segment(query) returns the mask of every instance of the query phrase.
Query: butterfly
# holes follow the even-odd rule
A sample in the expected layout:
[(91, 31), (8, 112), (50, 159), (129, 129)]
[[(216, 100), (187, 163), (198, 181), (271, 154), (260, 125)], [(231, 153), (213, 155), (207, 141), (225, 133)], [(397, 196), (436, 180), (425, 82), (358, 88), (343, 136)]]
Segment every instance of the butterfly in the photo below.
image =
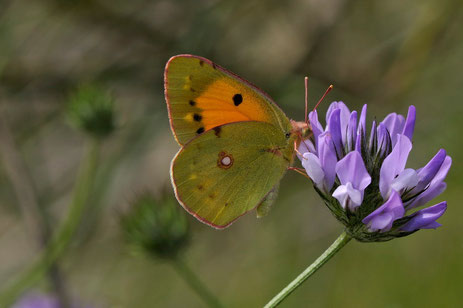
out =
[(226, 228), (239, 217), (257, 207), (258, 216), (264, 214), (275, 197), (281, 179), (292, 163), (298, 142), (311, 133), (308, 122), (297, 122), (289, 119), (267, 94), (252, 84), (209, 60), (198, 56), (184, 54), (172, 57), (166, 64), (164, 75), (165, 96), (168, 110), (170, 124), (174, 137), (181, 147), (171, 163), (171, 180), (177, 200), (191, 214), (204, 223), (218, 229)]

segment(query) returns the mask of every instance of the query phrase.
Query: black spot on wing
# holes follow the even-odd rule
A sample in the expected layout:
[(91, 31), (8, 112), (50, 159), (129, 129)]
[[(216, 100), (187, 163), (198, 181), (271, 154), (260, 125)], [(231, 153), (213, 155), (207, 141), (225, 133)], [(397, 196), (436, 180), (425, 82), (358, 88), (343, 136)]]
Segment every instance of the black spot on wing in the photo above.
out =
[(195, 132), (198, 134), (199, 134), (203, 133), (205, 129), (203, 128), (205, 127), (202, 127), (198, 128), (199, 129)]
[(195, 121), (200, 122), (202, 118), (202, 116), (200, 114), (194, 113), (193, 118)]
[(235, 106), (239, 106), (243, 101), (243, 98), (241, 94), (235, 94), (233, 97), (233, 101)]
[(221, 127), (219, 126), (215, 127), (213, 129), (215, 132), (216, 137), (218, 137), (219, 139), (221, 131)]
[(200, 66), (203, 66), (204, 65), (204, 61), (202, 60), (199, 61)]
[(190, 100), (189, 103), (191, 106), (195, 106), (196, 104), (196, 102), (192, 100)]

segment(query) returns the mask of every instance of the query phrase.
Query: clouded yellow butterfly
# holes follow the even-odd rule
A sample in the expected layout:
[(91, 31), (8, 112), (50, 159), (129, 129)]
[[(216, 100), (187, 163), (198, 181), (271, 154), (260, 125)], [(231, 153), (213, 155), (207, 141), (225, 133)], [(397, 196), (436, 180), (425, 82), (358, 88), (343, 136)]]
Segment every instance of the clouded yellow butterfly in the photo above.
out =
[(261, 204), (265, 204), (270, 196), (273, 196), (279, 182), (293, 160), (295, 143), (300, 135), (305, 135), (309, 132), (307, 124), (291, 121), (267, 94), (245, 80), (204, 58), (191, 55), (178, 55), (171, 58), (167, 63), (164, 76), (166, 98), (171, 128), (177, 141), (182, 147), (173, 160), (171, 166), (171, 177), (176, 196), (180, 204), (190, 213), (201, 221), (215, 228), (225, 228), (240, 216)]

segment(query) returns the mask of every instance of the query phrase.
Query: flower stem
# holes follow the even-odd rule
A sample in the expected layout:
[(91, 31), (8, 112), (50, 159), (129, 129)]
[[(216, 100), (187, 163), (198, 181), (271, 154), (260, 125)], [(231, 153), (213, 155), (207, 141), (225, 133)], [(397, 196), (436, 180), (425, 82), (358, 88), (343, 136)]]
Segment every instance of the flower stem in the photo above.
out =
[[(29, 233), (35, 237), (39, 244), (38, 247), (43, 248), (47, 245), (50, 240), (51, 234), (51, 228), (48, 217), (39, 202), (34, 183), (21, 152), (18, 147), (10, 127), (4, 104), (0, 108), (0, 141), (1, 145), (0, 150), (5, 169), (16, 195), (19, 208), (24, 219), (26, 228), (28, 228)], [(48, 274), (51, 285), (55, 292), (60, 306), (68, 307), (68, 292), (62, 272), (58, 263), (54, 263), (50, 268)]]
[(179, 274), (198, 295), (203, 299), (205, 303), (207, 303), (209, 307), (222, 307), (219, 301), (208, 289), (204, 284), (198, 277), (186, 264), (180, 257), (172, 259), (172, 264)]
[(80, 167), (73, 194), (73, 198), (66, 219), (52, 237), (46, 248), (43, 252), (33, 264), (16, 278), (9, 282), (0, 293), (0, 307), (9, 307), (21, 293), (39, 280), (53, 265), (64, 253), (69, 245), (75, 232), (80, 224), (82, 218), (85, 211), (87, 202), (92, 188), (97, 168), (100, 146), (98, 141), (92, 140), (88, 151), (87, 156)]
[(320, 268), (329, 260), (343, 247), (351, 240), (351, 236), (350, 236), (344, 231), (332, 244), (329, 248), (308, 267), (270, 301), (265, 305), (265, 308), (276, 307), (298, 287), (307, 279), (312, 275)]

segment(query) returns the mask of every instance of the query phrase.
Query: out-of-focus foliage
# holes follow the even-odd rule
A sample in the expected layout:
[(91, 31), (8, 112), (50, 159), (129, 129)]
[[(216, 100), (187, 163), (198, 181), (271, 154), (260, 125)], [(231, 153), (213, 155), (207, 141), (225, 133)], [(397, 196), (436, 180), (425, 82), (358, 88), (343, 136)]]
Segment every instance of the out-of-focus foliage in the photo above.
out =
[[(191, 53), (207, 57), (258, 85), (271, 95), (292, 119), (303, 120), (304, 76), (309, 75), (309, 99), (312, 106), (331, 82), (335, 87), (326, 100), (343, 100), (352, 110), (369, 103), (369, 123), (375, 114), (380, 118), (391, 112), (406, 113), (409, 104), (415, 105), (418, 113), (412, 154), (408, 161), (412, 169), (424, 165), (442, 146), (455, 162), (447, 179), (448, 188), (439, 201), (448, 200), (448, 211), (439, 221), (444, 226), (435, 231), (423, 231), (406, 238), (379, 244), (351, 243), (284, 303), (283, 307), (355, 307), (374, 306), (387, 307), (458, 306), (461, 302), (461, 278), (463, 274), (463, 243), (459, 218), (463, 213), (460, 194), (463, 151), (461, 139), (463, 44), (463, 2), (458, 0), (366, 1), (331, 0), (259, 1), (202, 0), (198, 1), (2, 0), (0, 7), (0, 120), (7, 124), (33, 184), (32, 190), (50, 226), (57, 226), (66, 215), (86, 137), (71, 128), (66, 118), (68, 98), (83, 84), (96, 84), (113, 95), (117, 129), (104, 143), (92, 195), (79, 231), (66, 255), (59, 262), (63, 286), (70, 297), (80, 297), (84, 301), (111, 307), (202, 307), (203, 303), (167, 264), (132, 257), (126, 250), (118, 214), (123, 211), (135, 193), (147, 189), (159, 193), (169, 182), (169, 162), (178, 149), (170, 131), (163, 94), (163, 68), (169, 57), (181, 53)], [(288, 173), (281, 183), (279, 195), (268, 216), (257, 220), (254, 214), (245, 215), (223, 232), (213, 230), (186, 214), (192, 229), (193, 241), (185, 256), (186, 261), (227, 307), (260, 307), (318, 256), (342, 230), (323, 205), (307, 180), (298, 174)], [(0, 140), (0, 258), (0, 289), (37, 257), (37, 241), (19, 207), (17, 188), (11, 180), (4, 158), (5, 142)], [(53, 290), (54, 285), (44, 278), (38, 287)], [(328, 105), (325, 101), (318, 109), (323, 115)]]

